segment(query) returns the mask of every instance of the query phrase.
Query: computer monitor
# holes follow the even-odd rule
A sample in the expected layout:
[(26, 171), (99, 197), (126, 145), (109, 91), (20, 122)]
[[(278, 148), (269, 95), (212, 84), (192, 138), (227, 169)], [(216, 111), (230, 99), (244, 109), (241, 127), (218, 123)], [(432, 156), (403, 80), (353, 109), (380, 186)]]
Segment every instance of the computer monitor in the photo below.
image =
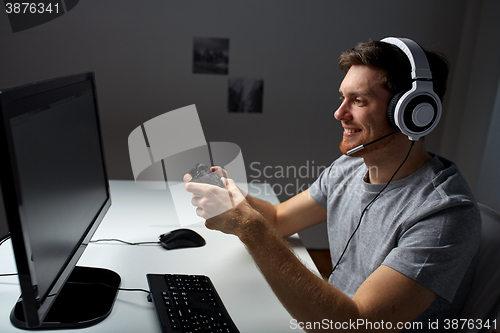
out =
[(103, 320), (111, 311), (120, 282), (119, 274), (105, 269), (75, 266), (111, 204), (98, 112), (94, 73), (84, 73), (1, 90), (0, 95), (0, 151), (2, 162), (0, 166), (0, 180), (6, 216), (11, 238), (22, 293), (18, 302), (14, 305), (10, 318), (14, 326), (26, 329), (43, 329), (76, 328), (90, 326)]
[[(3, 241), (10, 236), (9, 233), (7, 223), (5, 216), (5, 213), (3, 205), (3, 201), (2, 196), (0, 190), (0, 243), (1, 245)], [(1, 188), (1, 183), (0, 186)]]

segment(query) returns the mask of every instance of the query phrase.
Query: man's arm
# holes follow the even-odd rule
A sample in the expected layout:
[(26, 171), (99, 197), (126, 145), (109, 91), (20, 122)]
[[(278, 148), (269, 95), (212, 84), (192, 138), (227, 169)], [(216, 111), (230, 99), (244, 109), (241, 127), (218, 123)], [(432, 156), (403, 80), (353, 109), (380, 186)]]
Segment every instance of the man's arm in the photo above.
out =
[[(397, 323), (406, 323), (413, 320), (426, 309), (434, 300), (435, 294), (402, 274), (386, 266), (380, 266), (362, 285), (352, 299), (348, 297), (334, 287), (312, 273), (299, 261), (278, 236), (269, 229), (261, 222), (256, 222), (254, 227), (248, 229), (254, 232), (248, 232), (241, 237), (266, 279), (277, 296), (288, 311), (297, 321), (305, 323), (321, 322), (325, 319), (333, 325), (354, 322), (358, 323), (358, 319), (363, 319), (372, 323), (391, 323), (391, 327), (399, 331)], [(369, 327), (363, 326), (356, 327), (360, 332), (367, 331)]]
[[(336, 323), (344, 324), (356, 322), (360, 319), (377, 324), (386, 323), (383, 327), (398, 331), (402, 328), (399, 323), (408, 323), (412, 321), (428, 308), (436, 297), (434, 293), (400, 273), (386, 266), (380, 266), (360, 287), (352, 299), (308, 270), (296, 257), (281, 238), (267, 223), (263, 217), (255, 216), (236, 233), (247, 247), (250, 253), (276, 295), (287, 310), (298, 322), (307, 323), (322, 322), (326, 319), (334, 328)], [(217, 229), (220, 225), (215, 219), (207, 220), (207, 227)], [(356, 327), (358, 332), (370, 331), (369, 326), (361, 325)], [(377, 332), (391, 330), (376, 329)]]
[[(326, 208), (321, 206), (311, 197), (308, 189), (300, 193), (288, 200), (277, 205), (273, 205), (268, 202), (253, 197), (245, 193), (246, 199), (252, 207), (264, 216), (280, 235), (287, 237), (307, 228), (326, 221), (327, 217), (327, 212)], [(227, 171), (218, 166), (212, 166), (211, 171), (218, 175), (227, 179), (228, 177)], [(184, 181), (187, 182), (192, 178), (188, 173), (184, 177)]]
[(246, 198), (250, 205), (256, 210), (263, 215), (265, 219), (269, 222), (282, 237), (287, 237), (297, 232), (320, 223), (326, 221), (327, 217), (327, 211), (325, 207), (319, 205), (310, 195), (309, 189), (300, 193), (286, 201), (277, 205), (273, 205), (265, 201), (248, 196)]
[[(298, 322), (309, 323), (327, 321), (333, 325), (356, 322), (360, 319), (379, 324), (385, 323), (385, 329), (391, 325), (392, 331), (399, 331), (398, 323), (410, 322), (427, 309), (436, 297), (434, 293), (400, 273), (386, 266), (380, 266), (360, 287), (352, 299), (307, 269), (290, 250), (282, 237), (269, 222), (244, 199), (237, 198), (240, 204), (218, 216), (210, 215), (209, 208), (200, 210), (201, 215), (214, 216), (206, 220), (206, 227), (237, 235), (247, 247), (250, 253), (271, 287), (284, 306)], [(210, 202), (210, 193), (204, 191), (208, 188), (190, 185), (186, 188), (201, 199), (196, 199), (193, 204), (202, 206), (206, 199)], [(228, 181), (235, 196), (242, 196), (232, 181)], [(369, 331), (366, 326), (358, 326), (356, 331)], [(224, 190), (213, 188), (214, 192)], [(385, 330), (377, 329), (379, 333)]]

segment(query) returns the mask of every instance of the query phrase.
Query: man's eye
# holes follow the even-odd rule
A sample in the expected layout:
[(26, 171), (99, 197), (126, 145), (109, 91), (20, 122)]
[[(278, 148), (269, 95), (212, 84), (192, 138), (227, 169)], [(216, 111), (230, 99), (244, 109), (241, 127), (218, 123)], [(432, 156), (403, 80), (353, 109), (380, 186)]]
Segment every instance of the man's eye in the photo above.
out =
[(359, 99), (355, 99), (354, 102), (354, 103), (358, 105), (362, 105), (365, 103), (363, 101)]

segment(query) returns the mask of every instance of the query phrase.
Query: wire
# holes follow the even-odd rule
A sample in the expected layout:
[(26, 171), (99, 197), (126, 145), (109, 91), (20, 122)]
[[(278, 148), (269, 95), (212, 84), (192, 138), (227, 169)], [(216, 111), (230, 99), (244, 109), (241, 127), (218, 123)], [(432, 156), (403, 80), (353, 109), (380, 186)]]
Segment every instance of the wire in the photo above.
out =
[(91, 243), (104, 242), (120, 242), (129, 245), (137, 245), (154, 244), (160, 244), (160, 242), (138, 242), (134, 243), (125, 241), (118, 239), (97, 239), (99, 240), (94, 240), (90, 241)]
[(134, 291), (140, 292), (144, 292), (148, 294), (148, 296), (151, 292), (149, 290), (137, 288), (118, 288), (118, 290), (123, 291), (135, 292)]
[(116, 290), (122, 291), (133, 292), (135, 291), (140, 292), (144, 292), (148, 294), (149, 296), (150, 292), (150, 291), (145, 289), (135, 288), (117, 288), (108, 284), (101, 282), (82, 282), (70, 281), (65, 282), (70, 284), (89, 285), (102, 285), (109, 288)]
[[(107, 242), (114, 241), (123, 243), (129, 245), (137, 245), (156, 244), (160, 244), (160, 242), (139, 242), (133, 243), (117, 239), (101, 239), (97, 240), (93, 240), (89, 242), (93, 243), (102, 242)], [(118, 290), (129, 291), (141, 291), (149, 293), (149, 291), (142, 289), (132, 289), (118, 288)], [(17, 273), (10, 273), (8, 274), (0, 274), (0, 277), (10, 276), (14, 276), (19, 274)], [(1, 245), (7, 240), (10, 238), (10, 232), (5, 238), (0, 241), (0, 245)], [(103, 283), (99, 283), (105, 285), (111, 288), (115, 288), (114, 287), (107, 285)], [(75, 282), (68, 282), (71, 283), (77, 283)]]
[[(109, 288), (114, 290), (130, 292), (143, 292), (147, 293), (149, 298), (151, 293), (149, 290), (137, 288), (117, 288), (108, 284), (101, 282), (83, 282), (71, 281), (67, 281), (66, 284), (88, 285), (101, 285)], [(58, 294), (51, 294), (46, 297), (54, 297)]]
[[(9, 232), (5, 237), (0, 240), (0, 246), (4, 243), (9, 239), (11, 238), (11, 236)], [(0, 277), (13, 276), (15, 276), (19, 274), (17, 273), (8, 273), (6, 274), (0, 274)]]
[(333, 268), (329, 276), (330, 277), (336, 269), (347, 250), (348, 246), (350, 242), (361, 225), (362, 219), (366, 211), (388, 186), (391, 182), (400, 169), (404, 164), (408, 158), (414, 145), (415, 141), (411, 141), (411, 145), (409, 150), (405, 158), (386, 184), (378, 193), (365, 207), (362, 212), (358, 223), (355, 229), (348, 240), (345, 246), (343, 251), (334, 267)]
[(11, 238), (11, 234), (9, 233), (0, 240), (0, 245), (1, 245), (7, 241), (7, 240)]
[[(113, 242), (111, 241), (120, 242), (129, 245), (137, 245), (156, 244), (160, 244), (160, 242), (138, 242), (134, 243), (121, 240), (117, 239), (100, 239), (98, 240), (94, 240), (90, 241), (91, 243), (104, 242)], [(121, 288), (118, 288), (118, 290), (131, 291), (142, 291), (150, 293), (149, 292), (149, 291), (138, 289), (133, 289), (129, 290)], [(0, 277), (13, 276), (18, 275), (18, 273), (11, 273), (7, 274), (0, 274)], [(10, 234), (8, 234), (4, 239), (0, 240), (0, 245), (1, 245), (10, 238)]]
[(117, 288), (108, 284), (101, 282), (82, 282), (70, 281), (65, 282), (70, 284), (89, 285), (102, 285), (109, 288), (122, 291), (137, 291), (144, 292), (149, 294), (151, 292), (148, 290), (137, 288)]

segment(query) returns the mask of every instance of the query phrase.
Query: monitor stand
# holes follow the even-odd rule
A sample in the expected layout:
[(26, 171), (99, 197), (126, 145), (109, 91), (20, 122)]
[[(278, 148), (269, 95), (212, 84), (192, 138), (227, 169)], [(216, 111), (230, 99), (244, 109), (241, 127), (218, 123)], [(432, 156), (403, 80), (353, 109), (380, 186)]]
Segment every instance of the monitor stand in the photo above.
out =
[(28, 328), (24, 320), (22, 301), (18, 302), (12, 311), (10, 318), (13, 325), (18, 328), (25, 329), (45, 330), (48, 329), (70, 329), (88, 327), (98, 323), (105, 319), (111, 312), (121, 281), (120, 276), (115, 272), (107, 269), (76, 266), (51, 307), (44, 321), (41, 326), (34, 328)]

